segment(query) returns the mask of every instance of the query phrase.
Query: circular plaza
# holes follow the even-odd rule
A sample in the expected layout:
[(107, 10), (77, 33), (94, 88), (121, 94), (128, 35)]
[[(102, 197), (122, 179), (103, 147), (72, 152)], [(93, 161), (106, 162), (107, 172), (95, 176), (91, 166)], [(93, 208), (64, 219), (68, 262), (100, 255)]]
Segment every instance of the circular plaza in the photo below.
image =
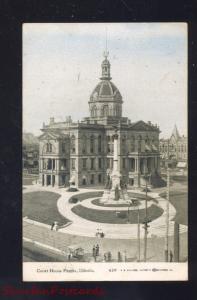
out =
[[(110, 205), (104, 205), (100, 203), (99, 199), (104, 192), (100, 190), (92, 190), (82, 189), (77, 192), (71, 192), (65, 191), (65, 189), (41, 187), (37, 185), (30, 186), (26, 186), (24, 193), (24, 208), (26, 204), (28, 196), (33, 195), (36, 193), (42, 193), (42, 199), (45, 192), (48, 193), (39, 210), (39, 214), (48, 215), (49, 217), (46, 225), (50, 226), (53, 221), (57, 221), (61, 225), (58, 231), (79, 236), (90, 237), (94, 237), (98, 231), (103, 232), (105, 237), (111, 239), (136, 239), (137, 235), (137, 227), (139, 226), (143, 233), (145, 218), (146, 216), (149, 226), (149, 232), (153, 235), (160, 237), (165, 236), (165, 223), (166, 199), (153, 192), (149, 192), (147, 198), (147, 215), (145, 212), (145, 202), (146, 197), (145, 193), (138, 190), (132, 191), (128, 191), (129, 197), (136, 200), (132, 204)], [(173, 235), (173, 223), (176, 213), (176, 209), (171, 203), (169, 206), (169, 213), (170, 227), (169, 234)], [(23, 214), (25, 218), (34, 219), (32, 215), (28, 215), (27, 209)], [(50, 194), (54, 194), (54, 199), (49, 202)], [(40, 220), (35, 220), (41, 223), (45, 223), (45, 220), (41, 218)], [(28, 202), (36, 206), (35, 200), (32, 200)], [(186, 226), (182, 226), (182, 231), (186, 231)], [(48, 203), (51, 211), (47, 210)], [(36, 200), (39, 195), (34, 195)], [(34, 215), (38, 215), (38, 213), (34, 211)], [(32, 212), (32, 207), (28, 210)]]

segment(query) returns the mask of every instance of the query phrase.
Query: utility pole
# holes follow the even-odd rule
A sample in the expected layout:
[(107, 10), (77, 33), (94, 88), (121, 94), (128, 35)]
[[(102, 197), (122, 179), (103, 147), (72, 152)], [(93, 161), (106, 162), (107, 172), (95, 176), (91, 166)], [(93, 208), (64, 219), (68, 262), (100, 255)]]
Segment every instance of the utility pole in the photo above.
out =
[(145, 193), (146, 191), (145, 198), (145, 214), (144, 229), (145, 230), (144, 233), (144, 262), (146, 262), (147, 258), (147, 243), (148, 227), (149, 227), (148, 223), (147, 208), (147, 187), (148, 189), (147, 184), (148, 177), (147, 170), (147, 165), (146, 167), (146, 171), (145, 178), (146, 184)]
[(169, 246), (169, 209), (170, 187), (170, 178), (169, 161), (169, 141), (168, 139), (167, 158), (167, 182), (166, 199), (166, 226), (165, 243), (165, 262), (168, 262)]
[(138, 220), (137, 229), (137, 233), (138, 247), (138, 262), (140, 262), (140, 219), (139, 208), (139, 204), (138, 206)]
[(180, 248), (179, 232), (179, 225), (175, 220), (174, 225), (174, 262), (179, 262)]

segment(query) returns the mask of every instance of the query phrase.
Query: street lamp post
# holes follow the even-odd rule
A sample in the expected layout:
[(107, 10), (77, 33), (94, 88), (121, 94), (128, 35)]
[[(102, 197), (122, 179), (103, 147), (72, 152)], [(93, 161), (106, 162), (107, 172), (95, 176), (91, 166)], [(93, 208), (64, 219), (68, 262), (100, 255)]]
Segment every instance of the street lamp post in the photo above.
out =
[(149, 227), (148, 222), (147, 207), (147, 191), (148, 187), (147, 186), (148, 175), (146, 172), (145, 179), (146, 183), (145, 194), (146, 192), (145, 197), (145, 214), (144, 229), (145, 230), (144, 233), (144, 262), (146, 262), (147, 258), (147, 243), (148, 227)]
[(166, 228), (165, 241), (165, 245), (164, 254), (165, 262), (168, 262), (169, 250), (169, 202), (170, 194), (169, 196), (170, 190), (170, 177), (169, 160), (169, 141), (168, 139), (168, 143), (167, 164), (167, 182), (166, 199)]
[(137, 233), (138, 247), (138, 262), (140, 262), (140, 220), (139, 207), (139, 203), (138, 205), (138, 220), (137, 229)]

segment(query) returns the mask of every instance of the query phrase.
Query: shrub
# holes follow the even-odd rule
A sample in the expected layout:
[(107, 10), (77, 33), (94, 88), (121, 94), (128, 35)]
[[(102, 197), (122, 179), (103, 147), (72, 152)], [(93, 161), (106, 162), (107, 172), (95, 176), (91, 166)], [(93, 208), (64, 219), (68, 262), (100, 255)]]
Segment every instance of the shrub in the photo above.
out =
[(69, 203), (77, 203), (78, 202), (78, 198), (74, 197), (73, 197), (69, 199)]

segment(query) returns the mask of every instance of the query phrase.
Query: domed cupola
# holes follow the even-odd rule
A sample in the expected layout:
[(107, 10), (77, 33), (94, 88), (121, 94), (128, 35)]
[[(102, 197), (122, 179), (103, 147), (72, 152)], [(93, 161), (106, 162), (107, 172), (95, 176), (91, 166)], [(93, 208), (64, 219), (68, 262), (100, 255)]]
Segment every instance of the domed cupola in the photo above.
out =
[(108, 59), (107, 60), (108, 52), (104, 52), (104, 56), (105, 58), (101, 65), (102, 69), (102, 77), (99, 79), (104, 80), (111, 80), (110, 73), (110, 63)]
[(119, 119), (122, 115), (122, 97), (119, 91), (115, 85), (111, 82), (110, 69), (110, 63), (108, 59), (107, 60), (108, 54), (108, 52), (104, 52), (104, 58), (105, 58), (101, 65), (102, 71), (101, 81), (100, 81), (94, 89), (90, 97), (89, 105), (91, 118), (92, 117), (96, 118), (109, 117), (119, 117)]

